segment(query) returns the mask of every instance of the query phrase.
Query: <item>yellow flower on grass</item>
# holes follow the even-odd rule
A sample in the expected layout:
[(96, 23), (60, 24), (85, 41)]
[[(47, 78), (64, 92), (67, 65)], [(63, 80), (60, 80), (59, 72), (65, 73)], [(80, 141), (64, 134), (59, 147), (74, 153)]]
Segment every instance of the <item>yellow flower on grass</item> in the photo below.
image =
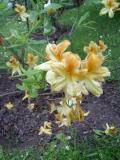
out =
[(30, 52), (27, 56), (27, 63), (30, 67), (34, 67), (38, 61), (38, 56), (35, 56), (31, 53)]
[(6, 64), (11, 70), (12, 68), (12, 75), (14, 75), (16, 73), (21, 74), (20, 64), (18, 60), (17, 60), (15, 56), (11, 56), (10, 59)]
[(40, 127), (39, 135), (44, 134), (42, 133), (50, 135), (52, 134), (52, 128), (51, 124), (52, 126), (51, 122), (49, 122), (45, 121), (43, 126)]
[(13, 103), (9, 102), (5, 104), (5, 107), (10, 110), (14, 107)]
[(106, 128), (105, 133), (106, 135), (115, 136), (118, 132), (117, 128), (114, 126), (109, 126), (107, 122), (106, 124)]
[(102, 0), (102, 2), (101, 2), (104, 6), (105, 7), (101, 9), (100, 14), (101, 15), (109, 14), (107, 15), (111, 18), (115, 17), (114, 16), (114, 12), (116, 11), (116, 8), (117, 10), (120, 4), (119, 2), (116, 1), (118, 0)]
[(30, 16), (26, 13), (26, 9), (25, 6), (18, 4), (14, 5), (16, 6), (15, 9), (15, 10), (20, 16), (22, 20), (22, 21), (26, 21), (26, 19)]

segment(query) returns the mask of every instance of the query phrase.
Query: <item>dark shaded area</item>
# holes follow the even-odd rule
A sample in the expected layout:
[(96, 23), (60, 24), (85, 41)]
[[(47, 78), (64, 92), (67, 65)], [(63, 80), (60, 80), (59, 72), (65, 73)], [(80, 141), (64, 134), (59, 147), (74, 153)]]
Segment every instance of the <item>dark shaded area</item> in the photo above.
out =
[[(56, 30), (55, 33), (50, 36), (49, 37), (49, 41), (51, 41), (52, 43), (52, 41), (56, 42), (57, 40), (62, 39), (66, 34), (67, 36), (71, 29), (71, 26), (67, 26), (57, 25), (55, 26)], [(41, 29), (37, 29), (39, 30), (35, 31), (35, 33), (32, 33), (31, 38), (37, 40), (44, 40), (45, 39), (45, 35), (43, 34), (43, 30)]]
[[(86, 118), (84, 122), (80, 123), (81, 122), (76, 122), (69, 128), (65, 127), (59, 128), (55, 122), (54, 115), (50, 114), (50, 103), (54, 100), (58, 102), (61, 94), (52, 95), (48, 89), (44, 92), (40, 93), (40, 95), (37, 99), (32, 101), (35, 103), (35, 109), (31, 112), (27, 107), (27, 100), (21, 101), (24, 94), (18, 91), (16, 93), (16, 85), (17, 81), (10, 79), (8, 74), (3, 71), (0, 74), (0, 144), (8, 148), (10, 147), (15, 148), (13, 147), (19, 146), (24, 148), (30, 146), (46, 146), (51, 140), (55, 139), (55, 135), (62, 132), (69, 135), (71, 134), (73, 130), (77, 131), (78, 138), (79, 137), (87, 136), (93, 132), (93, 129), (103, 129), (106, 123), (113, 124), (120, 128), (120, 93), (118, 89), (117, 83), (113, 82), (114, 83), (107, 83), (104, 87), (104, 94), (99, 98), (94, 97), (90, 95), (83, 101), (82, 105), (85, 111), (90, 111), (90, 115)], [(43, 125), (44, 121), (51, 121), (53, 125), (53, 133), (51, 136), (43, 135), (38, 135), (39, 129), (41, 125)], [(12, 110), (8, 110), (4, 105), (10, 101), (14, 104), (14, 108)]]

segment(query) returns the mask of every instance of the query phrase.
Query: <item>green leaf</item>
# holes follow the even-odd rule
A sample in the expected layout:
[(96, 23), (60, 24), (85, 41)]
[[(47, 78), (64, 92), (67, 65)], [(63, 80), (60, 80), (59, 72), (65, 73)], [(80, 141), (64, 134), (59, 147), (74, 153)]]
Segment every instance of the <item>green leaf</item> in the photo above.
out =
[(17, 84), (16, 83), (16, 88), (18, 88), (20, 90), (25, 91), (25, 87), (23, 85)]
[(82, 16), (81, 17), (78, 23), (78, 25), (79, 25), (85, 21), (89, 16), (89, 12), (86, 13)]
[(95, 134), (100, 136), (103, 135), (104, 131), (99, 130), (95, 129), (97, 130), (94, 130)]

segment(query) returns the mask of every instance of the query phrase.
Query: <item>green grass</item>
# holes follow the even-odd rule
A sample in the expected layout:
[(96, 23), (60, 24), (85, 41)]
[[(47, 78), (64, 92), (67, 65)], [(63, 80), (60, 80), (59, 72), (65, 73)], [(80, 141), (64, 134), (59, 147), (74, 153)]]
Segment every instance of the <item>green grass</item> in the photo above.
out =
[[(73, 140), (62, 140), (65, 138), (62, 138), (62, 139), (59, 143), (55, 141), (50, 143), (48, 147), (48, 148), (41, 149), (37, 148), (38, 149), (32, 148), (28, 149), (23, 151), (19, 149), (18, 150), (8, 151), (4, 149), (1, 146), (0, 151), (0, 160), (91, 160), (89, 159), (96, 160), (119, 160), (120, 158), (120, 136), (114, 137), (108, 137), (104, 136), (102, 137), (98, 137), (95, 135), (91, 137), (83, 140), (78, 140), (74, 138)], [(69, 146), (69, 148), (65, 147), (68, 146)], [(64, 137), (64, 135), (62, 135), (63, 137)]]

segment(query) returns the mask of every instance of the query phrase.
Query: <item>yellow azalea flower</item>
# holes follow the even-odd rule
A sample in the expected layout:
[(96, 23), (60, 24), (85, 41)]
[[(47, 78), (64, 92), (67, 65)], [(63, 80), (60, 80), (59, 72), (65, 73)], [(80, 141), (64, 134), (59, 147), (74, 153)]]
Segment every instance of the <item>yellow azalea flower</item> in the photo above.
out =
[(104, 42), (105, 41), (99, 40), (99, 45), (98, 43), (100, 50), (100, 51), (104, 52), (105, 50), (106, 52), (107, 46)]
[[(102, 65), (104, 61), (104, 57), (102, 53), (107, 49), (107, 47), (104, 43), (104, 42), (100, 40), (98, 44), (94, 43), (96, 42), (91, 41), (88, 47), (85, 47), (84, 50), (88, 55), (87, 56), (82, 67), (85, 71), (86, 68), (87, 71), (85, 75), (84, 73), (84, 80), (85, 80), (84, 82), (87, 90), (96, 96), (100, 96), (103, 92), (102, 90), (101, 83), (99, 83), (104, 81), (104, 77), (110, 76), (110, 73), (108, 69), (106, 68), (108, 67), (102, 67)], [(82, 75), (83, 77), (83, 72)]]
[[(57, 119), (57, 124), (58, 122), (60, 126), (66, 125), (64, 126), (69, 126), (72, 122), (77, 121), (82, 121), (84, 120), (87, 115), (88, 117), (89, 112), (84, 112), (80, 105), (83, 95), (87, 95), (90, 93), (89, 92), (98, 97), (103, 93), (102, 87), (102, 83), (105, 79), (105, 77), (110, 76), (110, 73), (107, 67), (103, 67), (104, 58), (103, 53), (107, 48), (103, 41), (99, 40), (98, 44), (92, 41), (90, 42), (89, 46), (84, 47), (84, 50), (87, 54), (86, 58), (83, 61), (78, 55), (71, 53), (73, 52), (65, 52), (66, 48), (70, 45), (69, 41), (66, 40), (61, 43), (57, 45), (53, 44), (48, 44), (46, 48), (46, 50), (48, 61), (34, 68), (46, 71), (47, 71), (46, 76), (46, 81), (50, 84), (52, 91), (57, 91), (55, 92), (63, 91), (65, 94), (65, 98), (61, 101), (59, 106), (55, 106), (55, 104), (51, 104), (51, 113), (54, 112)], [(47, 127), (47, 129), (45, 123), (40, 129), (40, 133), (39, 134), (45, 133), (47, 134), (51, 134), (51, 128)]]
[(49, 43), (46, 48), (46, 53), (49, 60), (61, 61), (62, 59), (63, 54), (66, 49), (68, 48), (71, 43), (67, 40), (64, 40), (64, 41), (58, 44), (59, 45)]
[(100, 52), (100, 48), (98, 46), (95, 42), (91, 41), (89, 45), (90, 46), (86, 46), (85, 45), (84, 50), (88, 55), (93, 54), (98, 54)]
[[(51, 65), (52, 69), (53, 70), (49, 70), (46, 75), (46, 79), (49, 84), (51, 84), (52, 90), (54, 91), (58, 91), (63, 90), (69, 93), (73, 96), (74, 92), (73, 94), (74, 90), (76, 92), (74, 89), (77, 84), (78, 77), (79, 75), (80, 59), (78, 56), (71, 53), (66, 53), (64, 56), (64, 57), (62, 62), (58, 62), (54, 63)], [(69, 87), (71, 87), (71, 94), (70, 92)]]
[(30, 52), (27, 56), (27, 64), (31, 67), (35, 66), (38, 61), (38, 56), (35, 56), (31, 53)]
[(115, 136), (118, 132), (117, 128), (114, 126), (109, 126), (107, 122), (106, 124), (106, 128), (105, 133), (106, 135)]
[(114, 17), (114, 13), (118, 8), (120, 4), (119, 2), (116, 1), (118, 0), (102, 0), (102, 2), (101, 2), (104, 6), (105, 7), (101, 9), (100, 14), (100, 15), (104, 15), (108, 13), (109, 17), (112, 18)]
[(96, 54), (102, 56), (100, 57), (104, 57), (102, 55), (102, 53), (106, 51), (107, 47), (103, 41), (101, 40), (100, 39), (98, 44), (93, 41), (90, 42), (89, 46), (85, 46), (84, 49), (84, 50), (88, 55), (88, 56), (92, 54)]
[(95, 54), (93, 54), (89, 56), (87, 60), (87, 66), (88, 72), (92, 72), (97, 70), (101, 65), (103, 62), (100, 56)]
[(12, 75), (14, 75), (16, 73), (21, 74), (20, 64), (18, 60), (17, 60), (15, 56), (11, 56), (10, 59), (6, 64), (11, 70), (12, 68)]
[(26, 19), (30, 16), (26, 13), (26, 9), (25, 6), (18, 4), (14, 5), (16, 6), (15, 9), (15, 10), (20, 16), (22, 20), (22, 21), (26, 21)]
[(103, 61), (100, 56), (94, 54), (89, 56), (87, 61), (86, 64), (87, 71), (88, 71), (86, 75), (84, 80), (83, 81), (85, 86), (87, 90), (88, 91), (92, 93), (92, 94), (98, 97), (103, 93), (102, 87), (101, 85), (104, 80), (104, 78), (110, 76), (110, 72), (107, 67), (103, 67), (101, 66), (103, 62)]
[(77, 56), (70, 53), (69, 54), (65, 54), (65, 55), (62, 62), (58, 63), (54, 63), (52, 66), (52, 70), (48, 71), (46, 75), (46, 81), (51, 85), (52, 91), (59, 91), (63, 90), (65, 93), (66, 94), (72, 96), (80, 96), (83, 94), (88, 95), (88, 91), (95, 95), (95, 96), (99, 96), (103, 93), (101, 85), (101, 83), (96, 81), (96, 80), (100, 81), (105, 79), (103, 78), (110, 75), (110, 74), (109, 70), (105, 67), (101, 67), (102, 60), (97, 57), (98, 55), (91, 55), (86, 61), (86, 65), (82, 66), (82, 68), (81, 69), (82, 62)]
[(5, 104), (5, 107), (10, 110), (15, 106), (10, 102), (9, 102)]
[(45, 125), (40, 127), (39, 135), (44, 134), (42, 133), (50, 135), (52, 134), (52, 128), (51, 124), (52, 126), (51, 122), (49, 122), (45, 121), (44, 124)]
[(69, 46), (71, 44), (68, 40), (64, 40), (64, 41), (58, 44), (59, 45), (49, 43), (46, 48), (46, 58), (48, 61), (42, 64), (35, 67), (35, 69), (39, 69), (42, 70), (47, 71), (51, 69), (51, 64), (53, 64), (55, 62), (60, 62), (62, 60), (63, 56), (66, 52), (65, 51)]
[(56, 53), (61, 53), (56, 50), (60, 50), (58, 49), (50, 49), (47, 45), (49, 51), (53, 50), (53, 51), (49, 53), (54, 53), (48, 62), (46, 62), (36, 67), (35, 68), (47, 71), (46, 78), (46, 80), (51, 86), (52, 91), (64, 91), (64, 93), (68, 96), (82, 96), (82, 94), (86, 95), (90, 92), (94, 95), (99, 97), (103, 92), (101, 84), (101, 82), (103, 82), (105, 77), (110, 76), (110, 72), (107, 68), (102, 66), (102, 65), (104, 61), (104, 57), (102, 53), (106, 50), (107, 46), (105, 45), (103, 41), (99, 41), (99, 43), (98, 44), (92, 41), (91, 41), (89, 45), (84, 48), (84, 50), (87, 54), (85, 60), (81, 60), (79, 56), (70, 52), (64, 52), (64, 50), (62, 50), (62, 58), (58, 59), (55, 57)]

